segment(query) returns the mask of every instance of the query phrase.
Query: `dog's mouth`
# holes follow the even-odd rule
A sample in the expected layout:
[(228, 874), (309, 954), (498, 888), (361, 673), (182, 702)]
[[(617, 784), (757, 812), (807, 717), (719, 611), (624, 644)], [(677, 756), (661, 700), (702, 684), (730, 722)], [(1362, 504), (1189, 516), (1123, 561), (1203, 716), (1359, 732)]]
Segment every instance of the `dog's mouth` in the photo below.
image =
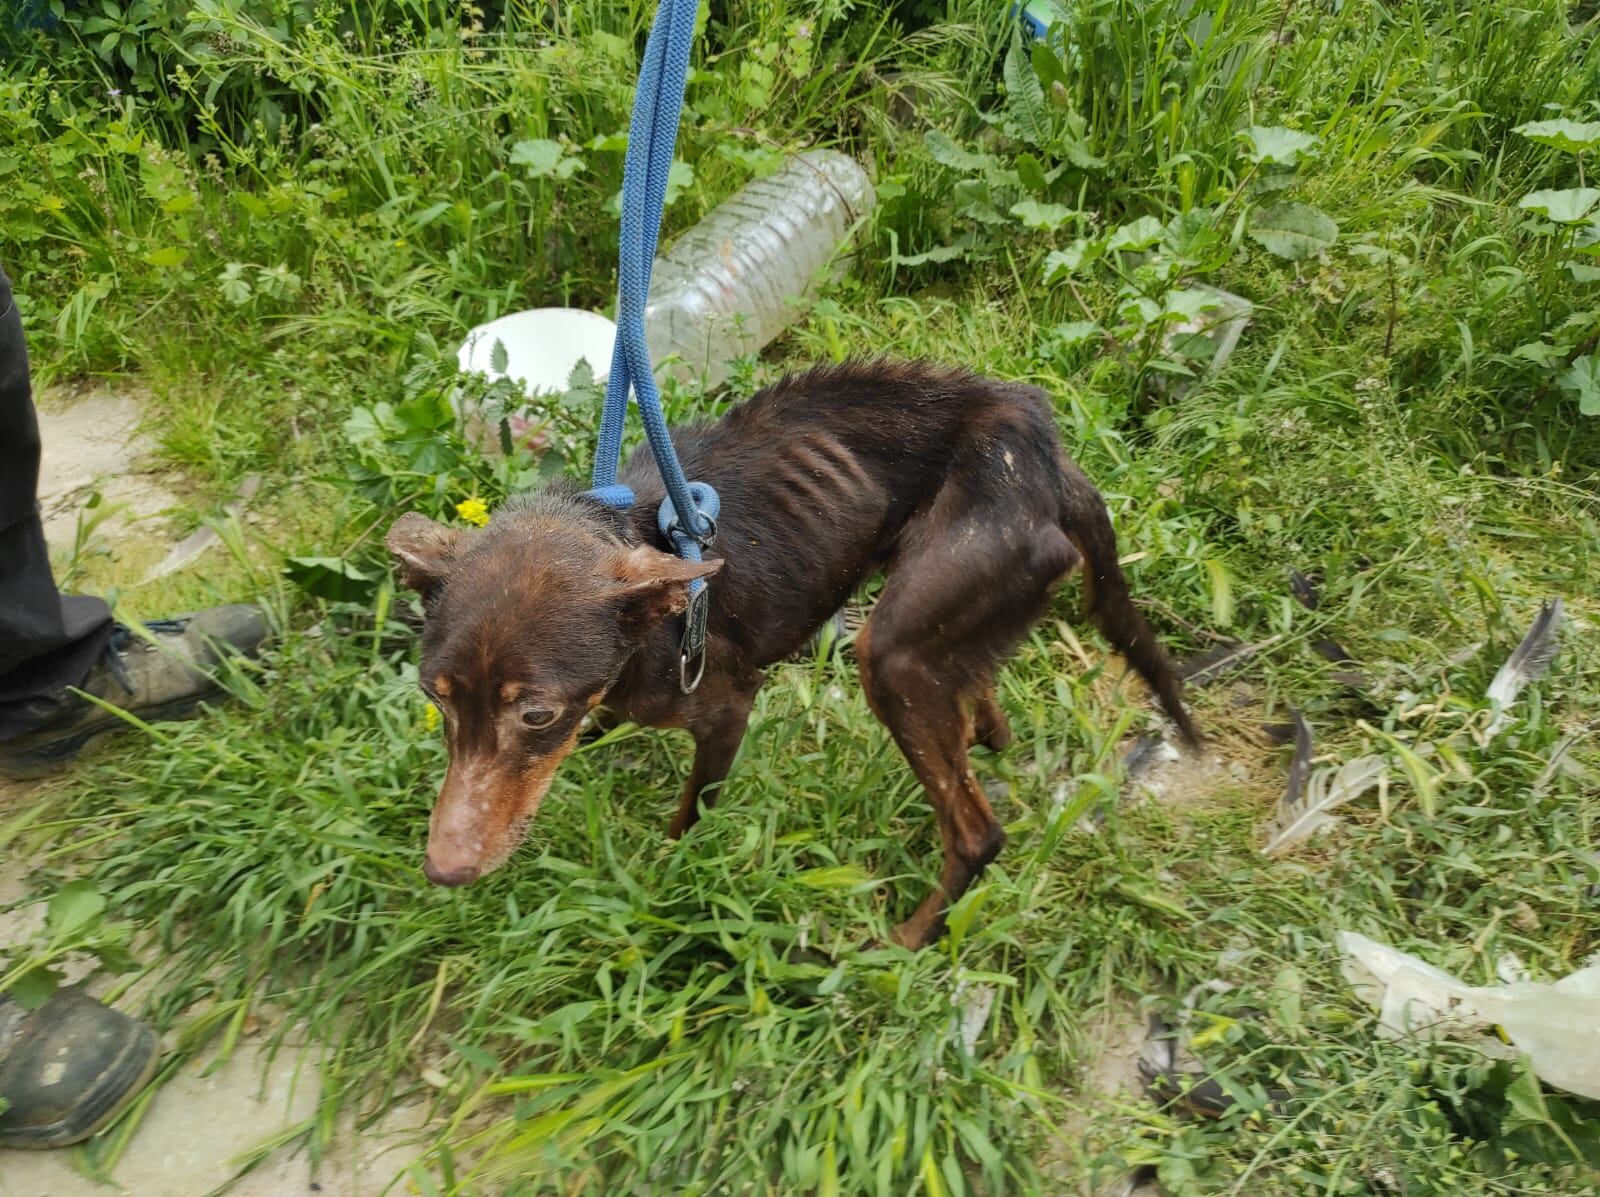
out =
[(452, 762), (431, 818), (423, 873), (430, 882), (445, 887), (458, 887), (474, 882), (504, 865), (521, 843), (548, 790), (565, 751), (535, 763), (525, 771), (509, 776), (480, 767)]

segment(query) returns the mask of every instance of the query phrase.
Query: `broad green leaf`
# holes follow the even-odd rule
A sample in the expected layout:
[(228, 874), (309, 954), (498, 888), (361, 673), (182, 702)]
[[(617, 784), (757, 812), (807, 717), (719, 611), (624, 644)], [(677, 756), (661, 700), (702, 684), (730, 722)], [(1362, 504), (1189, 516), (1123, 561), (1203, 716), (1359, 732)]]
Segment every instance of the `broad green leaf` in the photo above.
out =
[(1047, 147), (1051, 140), (1051, 119), (1045, 96), (1029, 52), (1023, 45), (1019, 26), (1013, 26), (1010, 46), (1003, 65), (1003, 77), (1006, 88), (1006, 108), (1024, 140), (1037, 147)]
[(1008, 223), (1006, 217), (995, 205), (993, 195), (987, 180), (969, 177), (958, 181), (952, 189), (952, 198), (955, 202), (957, 213), (985, 224), (1000, 225)]
[(1029, 199), (1011, 206), (1010, 212), (1024, 223), (1028, 227), (1052, 232), (1060, 228), (1075, 216), (1079, 214), (1077, 210), (1059, 203), (1046, 203)]
[(1213, 622), (1219, 627), (1225, 628), (1230, 626), (1233, 620), (1235, 607), (1230, 574), (1226, 567), (1220, 560), (1213, 558), (1206, 558), (1203, 563), (1211, 586), (1211, 601)]
[(332, 601), (364, 601), (374, 593), (378, 580), (340, 557), (291, 557), (286, 560), (285, 573), (288, 578), (308, 594)]
[(1047, 257), (1044, 264), (1044, 283), (1049, 284), (1074, 275), (1083, 265), (1091, 263), (1100, 256), (1101, 248), (1099, 243), (1080, 238), (1061, 250), (1052, 251)]
[(584, 159), (570, 152), (561, 143), (547, 139), (519, 141), (513, 148), (510, 157), (511, 164), (523, 166), (531, 177), (551, 177), (564, 180), (572, 177), (587, 166)]
[(1042, 165), (1035, 155), (1024, 152), (1016, 158), (1016, 171), (1024, 186), (1036, 196), (1042, 196), (1049, 185)]
[(670, 165), (665, 197), (665, 206), (671, 206), (694, 184), (695, 174), (691, 165), (681, 160), (674, 160)]
[(1568, 119), (1556, 119), (1526, 123), (1514, 128), (1513, 132), (1542, 145), (1572, 153), (1578, 153), (1600, 147), (1600, 122), (1579, 122)]
[(585, 33), (585, 41), (605, 55), (624, 63), (632, 62), (633, 44), (631, 40), (612, 33), (591, 29)]
[(1207, 311), (1214, 311), (1222, 306), (1215, 292), (1196, 288), (1174, 288), (1165, 295), (1164, 308), (1164, 315), (1186, 320), (1192, 319)]
[(917, 254), (903, 256), (896, 254), (892, 256), (891, 262), (897, 266), (916, 266), (931, 263), (937, 263), (955, 260), (964, 257), (968, 251), (967, 246), (952, 245), (950, 246), (939, 246)]
[(1043, 40), (1034, 40), (1031, 45), (1030, 53), (1031, 63), (1038, 79), (1043, 87), (1052, 87), (1058, 83), (1063, 89), (1071, 85), (1071, 80), (1060, 59), (1049, 44)]
[(585, 144), (586, 149), (596, 152), (614, 152), (619, 153), (625, 151), (627, 143), (627, 130), (619, 130), (608, 134), (598, 134)]
[(46, 926), (52, 939), (61, 941), (77, 938), (95, 922), (104, 911), (106, 902), (92, 882), (86, 879), (79, 879), (68, 883), (57, 890), (50, 900), (47, 909)]
[(977, 172), (993, 164), (994, 160), (990, 155), (971, 152), (957, 144), (949, 135), (938, 129), (928, 129), (924, 135), (924, 144), (932, 158), (937, 162), (952, 169), (968, 172)]
[(1252, 210), (1247, 228), (1249, 237), (1277, 256), (1292, 261), (1304, 260), (1324, 250), (1337, 240), (1338, 226), (1330, 216), (1318, 209), (1298, 202), (1287, 202)]
[(534, 177), (547, 177), (555, 175), (565, 151), (561, 143), (550, 139), (531, 139), (519, 141), (513, 145), (509, 158), (510, 164), (522, 166)]
[(174, 269), (182, 265), (187, 259), (189, 255), (189, 250), (181, 247), (170, 246), (156, 249), (144, 255), (144, 260), (149, 264), (161, 269)]
[(508, 367), (508, 352), (502, 339), (497, 337), (492, 347), (490, 364), (492, 372), (497, 375), (504, 375)]
[(1505, 1095), (1509, 1108), (1502, 1122), (1501, 1129), (1504, 1134), (1524, 1127), (1548, 1125), (1551, 1121), (1549, 1109), (1539, 1080), (1528, 1057), (1524, 1055), (1515, 1064), (1515, 1078), (1506, 1088)]
[(1562, 357), (1564, 353), (1557, 347), (1541, 340), (1524, 344), (1511, 351), (1509, 357), (1530, 362), (1540, 366), (1550, 366)]
[(1162, 307), (1153, 299), (1147, 296), (1126, 293), (1118, 307), (1118, 314), (1121, 319), (1136, 327), (1145, 327), (1159, 320), (1162, 314)]
[(1587, 283), (1600, 282), (1600, 266), (1576, 260), (1569, 260), (1563, 264), (1577, 283)]
[(102, 969), (111, 973), (124, 973), (133, 971), (140, 966), (129, 950), (121, 943), (103, 943), (96, 945), (93, 949)]
[(1066, 134), (1062, 141), (1061, 148), (1063, 154), (1072, 164), (1084, 170), (1094, 170), (1102, 168), (1107, 164), (1105, 159), (1092, 153), (1089, 147), (1086, 122), (1080, 113), (1070, 112), (1066, 120)]
[(979, 886), (972, 889), (949, 910), (947, 917), (947, 930), (952, 937), (952, 945), (959, 945), (971, 928), (978, 914), (988, 902), (993, 893), (992, 887)]
[(1293, 167), (1301, 156), (1314, 148), (1318, 140), (1315, 135), (1279, 126), (1252, 126), (1237, 135), (1248, 144), (1247, 154), (1252, 162)]
[(1600, 201), (1600, 189), (1584, 187), (1558, 190), (1539, 190), (1525, 196), (1517, 203), (1520, 208), (1535, 212), (1558, 224), (1576, 224), (1584, 221)]
[(1577, 358), (1557, 376), (1557, 381), (1562, 389), (1577, 399), (1580, 412), (1587, 416), (1600, 416), (1600, 355), (1592, 353)]
[(1098, 337), (1102, 331), (1099, 324), (1091, 321), (1076, 321), (1057, 325), (1051, 331), (1058, 345), (1063, 348), (1072, 348)]
[(1573, 251), (1586, 256), (1600, 257), (1600, 214), (1592, 214), (1589, 219), (1574, 231), (1570, 247)]
[(24, 1008), (31, 1010), (43, 1005), (55, 991), (61, 982), (61, 976), (51, 968), (41, 965), (34, 965), (15, 978), (5, 994)]
[(1138, 251), (1146, 249), (1155, 244), (1162, 237), (1163, 225), (1157, 218), (1147, 215), (1120, 227), (1112, 233), (1105, 247), (1111, 251)]

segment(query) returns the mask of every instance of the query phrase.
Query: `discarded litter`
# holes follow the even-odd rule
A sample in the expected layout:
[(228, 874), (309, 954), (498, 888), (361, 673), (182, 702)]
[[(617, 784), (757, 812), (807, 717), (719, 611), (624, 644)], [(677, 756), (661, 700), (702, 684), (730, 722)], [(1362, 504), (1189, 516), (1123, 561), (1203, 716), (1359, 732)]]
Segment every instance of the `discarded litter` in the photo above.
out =
[(841, 253), (861, 220), (872, 212), (876, 195), (866, 170), (850, 156), (833, 150), (813, 150), (793, 157), (772, 175), (752, 181), (687, 230), (656, 263), (646, 313), (646, 330), (652, 358), (685, 381), (699, 381), (710, 391), (727, 378), (737, 357), (759, 352), (800, 315), (797, 303), (812, 294), (819, 277), (842, 264)]
[[(815, 150), (794, 156), (772, 175), (750, 182), (679, 237), (655, 263), (645, 318), (649, 350), (659, 370), (712, 390), (727, 379), (737, 358), (760, 351), (792, 323), (824, 274), (843, 265), (850, 236), (875, 205), (875, 193), (866, 170), (851, 157), (833, 150)], [(512, 313), (471, 329), (457, 352), (460, 369), (511, 382), (528, 397), (563, 392), (578, 361), (586, 361), (597, 384), (607, 380), (616, 332), (615, 323), (600, 313), (566, 308), (540, 308)], [(514, 441), (520, 441), (537, 420), (529, 411), (488, 412), (461, 408), (461, 396), (454, 397), (475, 438), (492, 445), (495, 438), (477, 426), (506, 418)]]
[(1492, 1054), (1505, 1054), (1504, 1045), (1491, 1031), (1498, 1027), (1518, 1052), (1527, 1056), (1536, 1075), (1547, 1084), (1589, 1098), (1600, 1098), (1600, 964), (1592, 964), (1552, 983), (1521, 981), (1486, 987), (1471, 986), (1414, 956), (1346, 930), (1337, 935), (1345, 975), (1361, 999), (1378, 1010), (1380, 1027), (1388, 1037), (1467, 1038), (1479, 1043)]

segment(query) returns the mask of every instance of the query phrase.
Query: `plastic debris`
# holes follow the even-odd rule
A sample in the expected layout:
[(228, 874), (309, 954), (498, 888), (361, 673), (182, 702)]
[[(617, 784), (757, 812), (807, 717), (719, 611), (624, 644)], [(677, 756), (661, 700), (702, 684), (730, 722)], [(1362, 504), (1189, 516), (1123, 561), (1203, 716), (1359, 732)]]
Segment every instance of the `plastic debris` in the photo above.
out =
[(759, 352), (796, 320), (822, 277), (843, 272), (852, 235), (876, 204), (874, 189), (865, 168), (849, 156), (834, 150), (811, 150), (788, 159), (774, 174), (752, 181), (683, 233), (656, 263), (645, 317), (649, 349), (658, 369), (712, 390), (729, 377), (737, 358)]
[(1536, 1075), (1550, 1085), (1587, 1098), (1600, 1099), (1600, 966), (1594, 963), (1552, 983), (1521, 981), (1486, 987), (1471, 986), (1416, 957), (1347, 930), (1337, 935), (1345, 975), (1360, 998), (1378, 1010), (1380, 1028), (1388, 1037), (1465, 1038), (1479, 1042), (1491, 1053), (1505, 1054), (1504, 1045), (1492, 1032), (1497, 1027), (1516, 1050), (1527, 1056)]

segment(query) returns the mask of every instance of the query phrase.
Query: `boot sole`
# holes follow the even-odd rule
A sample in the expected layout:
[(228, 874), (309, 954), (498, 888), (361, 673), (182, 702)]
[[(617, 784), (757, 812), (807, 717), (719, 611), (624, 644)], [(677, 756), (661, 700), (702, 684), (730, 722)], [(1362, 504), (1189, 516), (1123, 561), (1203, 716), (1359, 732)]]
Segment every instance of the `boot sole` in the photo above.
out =
[[(82, 727), (58, 739), (35, 745), (21, 751), (7, 752), (5, 744), (0, 744), (0, 776), (12, 780), (31, 780), (45, 777), (63, 770), (88, 748), (100, 741), (132, 727), (114, 716), (108, 716), (105, 720)], [(201, 704), (221, 692), (217, 687), (201, 693), (130, 712), (146, 722), (166, 722), (179, 721), (192, 717)]]
[(23, 1128), (6, 1132), (2, 1144), (5, 1148), (24, 1150), (50, 1150), (79, 1143), (92, 1137), (102, 1131), (127, 1109), (156, 1075), (162, 1060), (162, 1053), (158, 1039), (148, 1028), (141, 1027), (140, 1042), (147, 1045), (148, 1058), (130, 1083), (102, 1111), (87, 1111), (88, 1122), (75, 1122), (73, 1116), (48, 1126)]

